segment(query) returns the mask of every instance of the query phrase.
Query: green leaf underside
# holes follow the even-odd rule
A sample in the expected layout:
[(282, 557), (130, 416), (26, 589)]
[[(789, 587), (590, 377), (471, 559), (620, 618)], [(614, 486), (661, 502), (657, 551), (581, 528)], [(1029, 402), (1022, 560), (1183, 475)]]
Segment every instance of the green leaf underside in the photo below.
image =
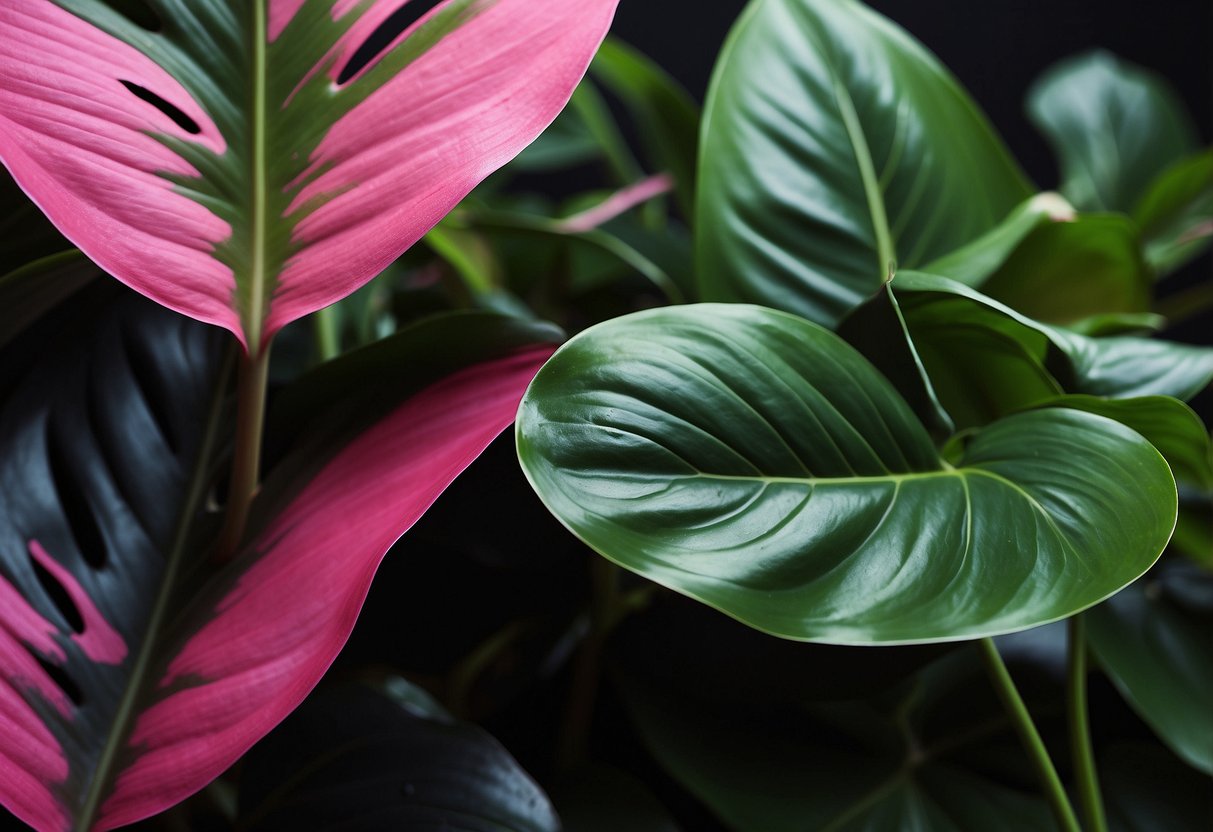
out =
[(881, 285), (896, 264), (913, 267), (937, 259), (990, 230), (1032, 191), (986, 122), (954, 80), (920, 45), (885, 19), (848, 0), (760, 0), (751, 4), (724, 48), (709, 95), (702, 134), (698, 219), (698, 260), (704, 299), (753, 301), (790, 311), (829, 326)]
[(60, 6), (142, 52), (173, 76), (206, 111), (226, 141), (226, 151), (219, 155), (200, 143), (160, 134), (156, 138), (198, 170), (199, 176), (166, 175), (179, 191), (231, 225), (231, 236), (215, 247), (214, 257), (232, 269), (235, 281), (234, 301), (250, 348), (259, 349), (262, 329), (278, 279), (288, 259), (297, 251), (293, 229), (319, 204), (308, 204), (288, 213), (288, 208), (301, 189), (325, 171), (312, 168), (311, 157), (330, 127), (445, 36), (478, 12), (478, 0), (456, 0), (382, 57), (359, 78), (335, 92), (328, 74), (333, 59), (323, 58), (359, 17), (350, 13), (336, 20), (328, 3), (303, 3), (276, 40), (268, 40), (266, 2), (205, 0), (184, 6), (176, 1), (160, 32), (150, 32), (124, 15), (117, 0), (55, 0)]
[(943, 641), (1013, 631), (1065, 617), (1108, 596), (1144, 572), (1162, 550), (1175, 522), (1174, 480), (1159, 454), (1137, 434), (1103, 417), (1062, 410), (1032, 412), (999, 421), (974, 437), (957, 469), (943, 463), (921, 423), (883, 377), (838, 337), (793, 316), (749, 306), (702, 305), (639, 313), (595, 327), (566, 344), (540, 373), (524, 400), (518, 423), (519, 455), (534, 486), (556, 516), (591, 546), (618, 563), (773, 634), (797, 639), (849, 644)]

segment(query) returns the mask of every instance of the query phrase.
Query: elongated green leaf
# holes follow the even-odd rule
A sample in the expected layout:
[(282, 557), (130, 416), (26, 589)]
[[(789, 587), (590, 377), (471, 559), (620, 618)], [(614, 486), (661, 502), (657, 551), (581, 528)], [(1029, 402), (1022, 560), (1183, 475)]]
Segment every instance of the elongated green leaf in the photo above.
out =
[(1129, 588), (1088, 613), (1090, 643), (1103, 667), (1132, 706), (1167, 745), (1191, 765), (1213, 775), (1213, 710), (1208, 706), (1213, 685), (1213, 577), (1195, 567), (1172, 564), (1168, 568)]
[(1106, 52), (1096, 51), (1065, 60), (1046, 72), (1028, 93), (1028, 113), (1052, 144), (1061, 164), (1062, 192), (1082, 211), (1133, 211), (1153, 180), (1170, 165), (1196, 150), (1196, 131), (1180, 99), (1162, 78)]
[(666, 171), (673, 177), (679, 205), (688, 221), (693, 217), (695, 198), (695, 179), (700, 111), (691, 96), (658, 65), (635, 49), (615, 38), (607, 37), (590, 67), (591, 76), (622, 101), (632, 114), (647, 156), (658, 169)]
[(1213, 220), (1213, 149), (1202, 153), (1177, 162), (1160, 175), (1151, 185), (1133, 211), (1133, 217), (1141, 227), (1147, 260), (1163, 274), (1175, 270), (1207, 248), (1211, 235), (1199, 233), (1202, 226)]
[(957, 468), (941, 460), (922, 425), (886, 380), (838, 336), (794, 316), (751, 306), (709, 304), (638, 313), (591, 328), (567, 343), (538, 375), (523, 401), (517, 426), (520, 457), (533, 485), (555, 515), (594, 549), (630, 569), (771, 633), (797, 639), (852, 644), (942, 641), (1013, 631), (1065, 617), (1108, 596), (1143, 573), (1160, 553), (1175, 523), (1175, 484), (1163, 459), (1140, 435), (1104, 417), (1058, 409), (1026, 413), (999, 421), (974, 436)]
[(706, 300), (751, 301), (793, 312), (829, 326), (879, 287), (897, 264), (910, 268), (939, 258), (991, 230), (1032, 191), (988, 124), (956, 82), (923, 47), (890, 22), (851, 0), (754, 0), (734, 30), (719, 61), (705, 112), (701, 149), (697, 237), (702, 297)]

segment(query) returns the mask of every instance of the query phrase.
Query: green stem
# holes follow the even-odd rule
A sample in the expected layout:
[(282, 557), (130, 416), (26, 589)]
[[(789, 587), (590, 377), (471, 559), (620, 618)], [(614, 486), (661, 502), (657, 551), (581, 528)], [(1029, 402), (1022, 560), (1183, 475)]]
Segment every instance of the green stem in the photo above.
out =
[(1107, 824), (1101, 796), (1090, 735), (1087, 702), (1087, 678), (1085, 624), (1083, 616), (1079, 614), (1068, 619), (1068, 635), (1067, 712), (1072, 759), (1078, 790), (1079, 803), (1084, 825), (1089, 832), (1107, 832)]
[(979, 650), (994, 688), (1011, 718), (1022, 743), (1037, 771), (1044, 793), (1060, 829), (1066, 832), (1082, 832), (1080, 825), (1044, 743), (992, 639), (984, 638), (978, 642)]
[(572, 684), (557, 751), (557, 766), (566, 771), (587, 757), (589, 733), (601, 675), (601, 654), (607, 638), (618, 618), (619, 602), (619, 569), (604, 558), (594, 556), (591, 565), (592, 592), (589, 631), (578, 654), (574, 668)]
[(319, 363), (324, 363), (340, 355), (340, 322), (337, 306), (327, 306), (315, 312), (313, 318), (315, 342)]
[(268, 376), (269, 350), (268, 346), (254, 355), (242, 354), (237, 383), (237, 420), (230, 481), (224, 525), (218, 539), (215, 552), (218, 562), (227, 561), (237, 551), (245, 531), (251, 505), (259, 484), (261, 448)]

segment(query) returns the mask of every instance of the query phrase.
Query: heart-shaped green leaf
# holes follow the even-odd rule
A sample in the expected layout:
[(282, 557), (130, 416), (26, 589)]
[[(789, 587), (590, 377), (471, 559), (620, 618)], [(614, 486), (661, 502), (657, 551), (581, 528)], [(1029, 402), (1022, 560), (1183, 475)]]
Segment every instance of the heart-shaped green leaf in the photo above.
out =
[(1175, 270), (1207, 248), (1211, 238), (1206, 228), (1213, 220), (1213, 149), (1182, 160), (1171, 166), (1155, 180), (1134, 209), (1133, 216), (1141, 228), (1147, 260), (1162, 274)]
[(1173, 479), (1162, 457), (1138, 434), (1104, 417), (1058, 408), (1001, 419), (974, 436), (956, 468), (941, 459), (924, 428), (886, 379), (836, 335), (794, 316), (755, 306), (705, 304), (637, 313), (593, 327), (566, 344), (536, 377), (523, 401), (517, 426), (520, 457), (533, 485), (548, 506), (573, 532), (611, 560), (773, 634), (804, 640), (857, 644), (924, 642), (973, 638), (1030, 627), (1068, 616), (1107, 597), (1141, 575), (1157, 557), (1174, 527), (1177, 498)]
[(896, 263), (910, 268), (936, 260), (990, 230), (1033, 192), (976, 106), (935, 58), (897, 26), (852, 0), (763, 0), (751, 3), (724, 48), (707, 101), (702, 134), (697, 237), (702, 297), (707, 300), (749, 301), (784, 309), (830, 326), (885, 281)]

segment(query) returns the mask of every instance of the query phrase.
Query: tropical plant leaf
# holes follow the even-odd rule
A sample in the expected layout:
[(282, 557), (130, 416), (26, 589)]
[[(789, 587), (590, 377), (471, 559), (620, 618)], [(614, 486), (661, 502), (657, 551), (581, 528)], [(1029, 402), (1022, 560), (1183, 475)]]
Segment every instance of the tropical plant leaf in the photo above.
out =
[(1201, 227), (1213, 221), (1213, 149), (1179, 161), (1162, 173), (1151, 185), (1134, 209), (1133, 216), (1141, 228), (1146, 258), (1159, 272), (1165, 274), (1178, 268), (1206, 249), (1213, 237), (1200, 233)]
[(787, 310), (829, 327), (881, 285), (897, 265), (910, 268), (936, 260), (992, 229), (1033, 191), (982, 115), (947, 71), (918, 43), (890, 22), (852, 0), (766, 0), (752, 2), (734, 29), (718, 63), (703, 121), (696, 233), (703, 300), (748, 301)]
[(1191, 765), (1213, 776), (1213, 711), (1208, 707), (1209, 693), (1213, 688), (1213, 576), (1193, 565), (1179, 562), (1167, 564), (1087, 614), (1089, 642), (1101, 665), (1131, 705), (1173, 751)]
[(209, 559), (217, 516), (205, 508), (223, 440), (218, 429), (225, 385), (218, 331), (158, 307), (111, 283), (102, 281), (59, 305), (4, 348), (0, 381), (0, 470), (8, 495), (0, 509), (0, 588), (4, 638), (0, 658), (6, 743), (0, 801), (36, 830), (109, 829), (155, 814), (207, 784), (293, 709), (324, 672), (350, 632), (376, 566), (392, 543), (511, 420), (525, 383), (552, 348), (532, 340), (519, 353), (518, 321), (486, 322), (479, 350), (451, 350), (452, 357), (426, 369), (431, 378), (381, 376), (299, 426), (297, 448), (272, 469), (255, 504), (249, 542), (226, 564)]
[(999, 421), (973, 436), (955, 467), (946, 463), (904, 401), (875, 369), (836, 335), (794, 316), (753, 306), (709, 304), (638, 313), (593, 327), (566, 344), (536, 377), (522, 403), (517, 430), (520, 459), (538, 494), (561, 521), (593, 548), (617, 563), (773, 634), (804, 640), (856, 644), (958, 640), (1017, 630), (1060, 619), (1102, 600), (1142, 574), (1159, 555), (1175, 526), (1175, 484), (1163, 458), (1138, 434), (1106, 418), (1059, 408), (1020, 414)]
[(1106, 799), (1110, 832), (1154, 832), (1161, 829), (1177, 832), (1205, 832), (1213, 821), (1213, 791), (1210, 787), (1209, 777), (1186, 766), (1159, 744), (1138, 741), (1117, 743), (1100, 757), (1099, 770)]
[[(118, 0), (32, 0), (0, 9), (0, 159), (64, 234), (109, 272), (141, 292), (194, 318), (227, 327), (254, 352), (284, 324), (347, 295), (382, 270), (486, 176), (517, 153), (555, 117), (578, 82), (610, 23), (617, 0), (451, 0), (402, 4), (385, 0), (355, 4), (333, 0), (146, 0), (155, 20), (132, 20)], [(380, 55), (374, 47), (384, 39), (392, 41)]]
[[(935, 400), (958, 428), (982, 425), (1065, 392), (1118, 399), (1163, 396), (1189, 400), (1213, 380), (1213, 349), (1136, 336), (1089, 337), (1067, 329), (1042, 324), (954, 280), (916, 272), (900, 272), (882, 291), (844, 320), (838, 329), (895, 383), (925, 421), (933, 417), (923, 402)], [(895, 316), (886, 309), (895, 306)]]
[(1065, 60), (1048, 70), (1028, 92), (1028, 114), (1053, 146), (1060, 162), (1062, 193), (1082, 211), (1133, 211), (1153, 180), (1172, 164), (1197, 150), (1196, 130), (1178, 95), (1158, 76), (1104, 51), (1095, 51)]
[(456, 721), (422, 690), (400, 679), (388, 679), (381, 690), (354, 684), (319, 690), (247, 756), (241, 778), (237, 825), (246, 830), (347, 828), (408, 829), (456, 829), (471, 832), (560, 832), (560, 823), (546, 795), (500, 743), (475, 725)]
[(1085, 395), (1064, 395), (1054, 399), (1038, 402), (1038, 407), (1066, 407), (1100, 415), (1114, 420), (1131, 428), (1146, 438), (1165, 457), (1179, 483), (1213, 490), (1213, 465), (1210, 438), (1200, 417), (1188, 406), (1176, 399), (1168, 396), (1152, 396), (1137, 398), (1111, 399)]
[[(629, 710), (645, 742), (659, 762), (734, 831), (741, 832), (864, 832), (868, 830), (926, 830), (946, 832), (975, 829), (1005, 830), (1046, 829), (1051, 825), (1045, 804), (1036, 795), (1007, 725), (968, 651), (958, 651), (931, 666), (908, 684), (886, 696), (808, 705), (796, 709), (710, 704), (693, 693), (677, 696), (621, 674), (619, 681)], [(980, 771), (965, 758), (979, 745), (996, 748), (1011, 763), (1009, 772)]]

